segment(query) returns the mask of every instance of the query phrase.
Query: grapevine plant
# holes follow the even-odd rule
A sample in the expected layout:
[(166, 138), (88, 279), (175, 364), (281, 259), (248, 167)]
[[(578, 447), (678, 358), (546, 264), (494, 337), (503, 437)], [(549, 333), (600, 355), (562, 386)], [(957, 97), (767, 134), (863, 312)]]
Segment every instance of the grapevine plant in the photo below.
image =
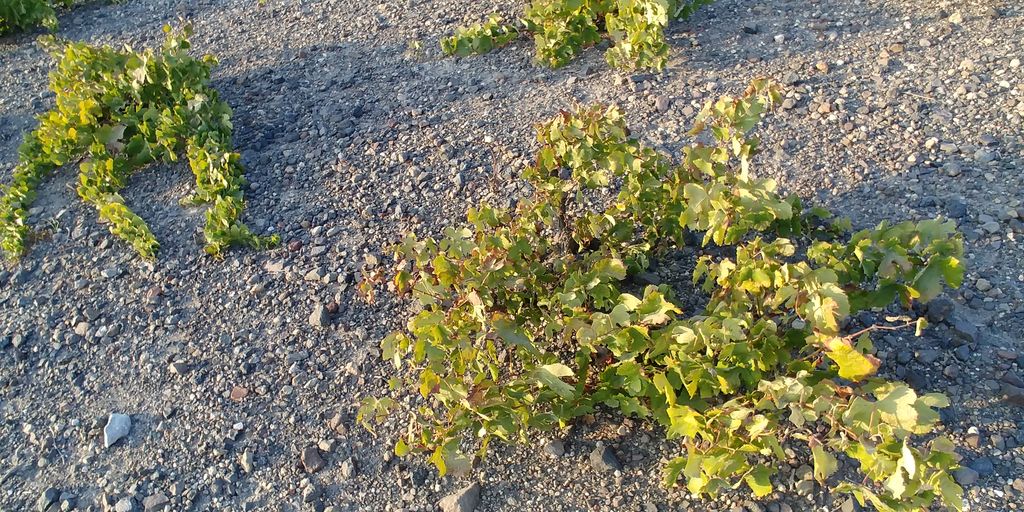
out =
[[(389, 416), (410, 418), (394, 449), (397, 454), (424, 453), (440, 472), (469, 467), (494, 439), (526, 442), (532, 431), (565, 428), (576, 418), (602, 410), (655, 422), (680, 446), (664, 467), (664, 484), (682, 482), (694, 495), (710, 495), (745, 485), (758, 498), (771, 493), (787, 447), (809, 455), (815, 480), (884, 511), (925, 510), (937, 502), (960, 511), (962, 491), (950, 476), (959, 461), (950, 439), (934, 434), (945, 395), (918, 393), (907, 385), (877, 376), (881, 361), (873, 355), (872, 331), (926, 327), (924, 320), (895, 316), (852, 332), (856, 312), (923, 303), (962, 281), (962, 241), (953, 223), (939, 219), (880, 226), (850, 234), (850, 222), (819, 208), (804, 208), (797, 197), (781, 197), (773, 180), (754, 177), (749, 168), (759, 140), (749, 134), (780, 96), (776, 85), (757, 79), (741, 98), (724, 97), (704, 107), (691, 133), (712, 144), (695, 143), (684, 149), (680, 164), (631, 138), (620, 110), (613, 106), (564, 112), (537, 128), (541, 149), (523, 175), (534, 191), (512, 210), (483, 205), (468, 210), (468, 226), (446, 228), (440, 239), (408, 236), (395, 248), (396, 265), (389, 289), (413, 296), (419, 307), (404, 329), (382, 339), (382, 355), (400, 371), (389, 386), (414, 390), (415, 400), (401, 402), (392, 397), (368, 397), (361, 405), (358, 419), (368, 426)], [(657, 260), (681, 253), (688, 240), (698, 245), (692, 278), (707, 302), (702, 309), (685, 312), (677, 290), (666, 284), (642, 286), (640, 278)], [(854, 479), (837, 476), (841, 457), (862, 474)], [(365, 278), (361, 288), (371, 299), (383, 271)], [(599, 191), (607, 191), (606, 201), (595, 203)]]
[(519, 27), (503, 23), (499, 16), (492, 14), (487, 22), (459, 29), (455, 35), (441, 41), (442, 50), (447, 54), (460, 56), (485, 53), (508, 44), (521, 34), (532, 35), (536, 46), (536, 60), (549, 67), (561, 67), (576, 58), (585, 48), (596, 45), (604, 39), (609, 39), (613, 45), (604, 54), (610, 66), (623, 69), (646, 68), (662, 70), (667, 60), (668, 50), (664, 32), (671, 20), (687, 19), (698, 7), (711, 3), (711, 0), (532, 0), (526, 8)]
[(11, 184), (0, 191), (0, 247), (13, 258), (23, 253), (28, 236), (27, 213), (42, 179), (61, 167), (78, 161), (80, 170), (77, 191), (83, 199), (95, 205), (102, 220), (109, 223), (111, 232), (127, 241), (143, 258), (152, 259), (160, 245), (145, 222), (128, 208), (119, 192), (132, 174), (154, 162), (174, 162), (182, 155), (187, 159), (196, 179), (195, 193), (181, 202), (188, 205), (211, 204), (206, 213), (206, 252), (217, 257), (230, 245), (246, 245), (259, 248), (275, 245), (279, 238), (256, 236), (239, 219), (243, 209), (242, 187), (245, 183), (239, 154), (231, 149), (231, 109), (209, 85), (211, 68), (217, 60), (208, 55), (199, 60), (189, 55), (191, 29), (187, 27), (176, 33), (164, 26), (167, 38), (161, 51), (116, 51), (108, 46), (96, 47), (81, 43), (63, 43), (50, 38), (43, 42), (56, 60), (56, 68), (50, 75), (50, 87), (56, 94), (55, 108), (39, 117), (39, 127), (25, 137)]
[(55, 29), (57, 25), (57, 20), (54, 6), (69, 7), (74, 0), (0, 0), (0, 35), (41, 26), (51, 30)]

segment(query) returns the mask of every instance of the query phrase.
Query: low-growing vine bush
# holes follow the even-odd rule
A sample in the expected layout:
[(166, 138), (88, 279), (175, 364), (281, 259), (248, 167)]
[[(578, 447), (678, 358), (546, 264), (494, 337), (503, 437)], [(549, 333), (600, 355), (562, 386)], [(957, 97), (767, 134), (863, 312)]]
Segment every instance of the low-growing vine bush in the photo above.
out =
[(688, 18), (696, 9), (711, 2), (711, 0), (532, 0), (526, 8), (519, 27), (503, 23), (500, 17), (492, 15), (486, 23), (459, 29), (456, 34), (441, 41), (442, 50), (447, 54), (460, 56), (485, 53), (508, 44), (522, 34), (531, 35), (536, 44), (536, 61), (551, 67), (561, 67), (576, 58), (584, 49), (597, 44), (603, 39), (610, 39), (612, 46), (606, 52), (606, 61), (613, 67), (625, 69), (646, 68), (661, 70), (667, 61), (668, 49), (664, 32), (670, 21)]
[(481, 54), (506, 45), (519, 37), (518, 29), (511, 25), (502, 23), (502, 18), (497, 15), (491, 15), (487, 22), (458, 29), (455, 35), (441, 40), (441, 45), (443, 52), (449, 55), (465, 56), (473, 54)]
[[(386, 417), (409, 418), (394, 451), (424, 453), (440, 472), (469, 467), (493, 440), (526, 441), (532, 431), (563, 428), (578, 417), (601, 410), (656, 422), (680, 447), (663, 468), (665, 485), (682, 481), (693, 495), (711, 495), (744, 485), (757, 497), (776, 489), (775, 474), (788, 449), (807, 454), (816, 481), (882, 510), (925, 510), (937, 502), (960, 511), (962, 490), (950, 476), (959, 463), (950, 439), (935, 434), (938, 412), (949, 400), (939, 393), (919, 394), (905, 384), (879, 377), (871, 339), (872, 331), (926, 326), (924, 320), (892, 316), (855, 330), (852, 314), (926, 301), (962, 281), (962, 241), (953, 224), (939, 219), (880, 226), (850, 234), (849, 223), (820, 208), (804, 208), (798, 198), (780, 196), (773, 180), (754, 177), (749, 169), (759, 141), (749, 133), (780, 96), (775, 85), (758, 79), (741, 98), (725, 97), (703, 108), (692, 134), (705, 141), (686, 147), (679, 164), (632, 138), (617, 107), (596, 107), (562, 113), (537, 128), (541, 149), (523, 175), (534, 191), (512, 210), (482, 204), (468, 211), (468, 225), (446, 228), (441, 238), (406, 237), (395, 249), (396, 266), (388, 287), (398, 294), (411, 294), (420, 308), (402, 329), (381, 341), (382, 355), (400, 371), (390, 382), (391, 390), (413, 389), (415, 398), (371, 397), (364, 399), (357, 418), (367, 426)], [(638, 278), (659, 259), (682, 254), (688, 239), (698, 244), (692, 281), (701, 287), (706, 307), (685, 312), (679, 291), (666, 284), (643, 286)], [(380, 273), (365, 278), (360, 290), (372, 298)], [(862, 475), (836, 474), (841, 456)]]
[(232, 150), (231, 109), (209, 85), (210, 71), (217, 60), (208, 54), (199, 60), (189, 55), (191, 29), (187, 27), (176, 33), (166, 26), (167, 39), (161, 51), (117, 51), (107, 46), (97, 47), (82, 43), (63, 43), (51, 38), (43, 42), (56, 60), (56, 69), (50, 73), (50, 88), (56, 93), (55, 108), (39, 117), (39, 127), (25, 137), (11, 184), (0, 191), (0, 248), (13, 257), (23, 254), (30, 231), (27, 210), (34, 200), (41, 180), (61, 167), (78, 162), (80, 170), (77, 191), (83, 199), (95, 205), (102, 220), (110, 224), (111, 232), (128, 242), (143, 258), (154, 258), (159, 245), (146, 223), (128, 208), (119, 192), (132, 174), (154, 162), (174, 162), (184, 155), (196, 179), (195, 193), (181, 202), (188, 205), (207, 204), (205, 232), (206, 252), (217, 257), (230, 245), (245, 245), (260, 248), (277, 244), (279, 238), (256, 236), (239, 220), (244, 206), (242, 188), (245, 183), (239, 154)]
[(41, 26), (45, 27), (51, 30), (56, 29), (57, 21), (55, 10), (56, 6), (69, 7), (74, 0), (0, 0), (0, 36), (17, 31), (22, 31)]

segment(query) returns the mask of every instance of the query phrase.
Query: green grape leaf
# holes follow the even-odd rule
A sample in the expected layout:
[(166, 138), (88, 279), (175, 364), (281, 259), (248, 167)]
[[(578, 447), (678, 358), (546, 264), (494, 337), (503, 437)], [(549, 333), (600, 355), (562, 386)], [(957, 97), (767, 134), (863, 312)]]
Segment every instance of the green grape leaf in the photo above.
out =
[(757, 465), (743, 478), (756, 497), (760, 498), (768, 495), (774, 490), (770, 479), (776, 472), (777, 469), (762, 465)]
[(567, 377), (572, 377), (574, 374), (568, 366), (559, 363), (548, 364), (538, 367), (535, 371), (534, 378), (539, 382), (556, 393), (561, 397), (567, 400), (573, 399), (575, 392), (575, 387), (560, 379)]

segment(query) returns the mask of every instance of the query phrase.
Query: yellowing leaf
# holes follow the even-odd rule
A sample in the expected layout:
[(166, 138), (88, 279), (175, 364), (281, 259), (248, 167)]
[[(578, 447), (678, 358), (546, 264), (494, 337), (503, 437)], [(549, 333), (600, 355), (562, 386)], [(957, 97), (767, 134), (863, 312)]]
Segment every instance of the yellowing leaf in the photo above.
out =
[(881, 361), (873, 356), (861, 353), (846, 340), (839, 338), (832, 338), (826, 342), (827, 349), (826, 354), (838, 367), (838, 372), (841, 377), (854, 382), (860, 381), (875, 374), (880, 366)]
[(917, 466), (915, 458), (910, 448), (904, 440), (901, 450), (900, 466), (907, 471), (907, 473), (911, 478), (915, 478)]
[(668, 408), (668, 414), (670, 422), (670, 426), (667, 432), (667, 437), (670, 439), (682, 436), (689, 438), (693, 438), (706, 427), (701, 415), (695, 410), (690, 407), (682, 405), (675, 405)]
[(394, 450), (395, 456), (402, 457), (409, 453), (410, 449), (403, 439), (400, 438), (396, 444)]
[(821, 443), (815, 444), (811, 447), (813, 463), (813, 474), (815, 479), (820, 483), (824, 483), (826, 479), (837, 471), (838, 467), (838, 463), (836, 457), (825, 450)]

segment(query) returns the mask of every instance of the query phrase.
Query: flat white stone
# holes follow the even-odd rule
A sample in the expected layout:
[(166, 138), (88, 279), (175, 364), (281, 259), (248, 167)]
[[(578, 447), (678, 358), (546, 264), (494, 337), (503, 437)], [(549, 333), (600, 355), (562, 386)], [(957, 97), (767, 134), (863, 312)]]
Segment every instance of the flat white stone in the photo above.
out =
[(104, 443), (106, 448), (108, 448), (127, 435), (131, 428), (131, 420), (128, 415), (116, 413), (111, 413), (104, 429)]

